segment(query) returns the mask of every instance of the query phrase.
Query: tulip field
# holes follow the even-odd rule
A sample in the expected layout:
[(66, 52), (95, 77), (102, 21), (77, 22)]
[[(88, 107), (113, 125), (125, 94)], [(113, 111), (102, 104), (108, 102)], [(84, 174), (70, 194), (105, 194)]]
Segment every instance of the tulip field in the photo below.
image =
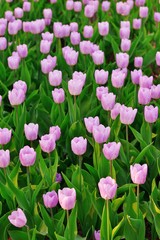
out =
[(160, 239), (160, 88), (160, 4), (159, 0), (58, 0), (0, 0), (0, 240), (151, 240), (156, 240)]

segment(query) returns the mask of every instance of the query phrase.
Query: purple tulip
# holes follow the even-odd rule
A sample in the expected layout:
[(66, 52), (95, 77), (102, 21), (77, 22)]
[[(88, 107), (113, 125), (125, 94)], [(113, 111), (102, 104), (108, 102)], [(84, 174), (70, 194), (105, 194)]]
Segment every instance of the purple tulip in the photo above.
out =
[(20, 161), (23, 166), (28, 167), (34, 165), (34, 164), (36, 160), (36, 153), (34, 149), (28, 146), (23, 147), (20, 151), (19, 156)]
[(97, 126), (95, 125), (94, 124), (93, 129), (92, 131), (93, 137), (96, 142), (100, 144), (106, 142), (108, 139), (110, 135), (110, 129), (111, 131), (110, 127), (106, 127), (101, 124)]
[(55, 103), (60, 104), (64, 102), (65, 98), (65, 93), (63, 89), (64, 88), (58, 88), (60, 89), (56, 88), (52, 91), (52, 96)]
[(109, 31), (109, 23), (107, 22), (98, 22), (98, 27), (99, 33), (101, 36), (105, 36), (108, 35)]
[(62, 175), (60, 173), (56, 173), (56, 180), (55, 181), (59, 183), (62, 181)]
[(100, 50), (96, 50), (98, 51), (94, 51), (92, 54), (92, 58), (95, 65), (100, 65), (104, 63), (104, 52)]
[(141, 68), (143, 63), (143, 57), (135, 57), (134, 60), (134, 66), (138, 68)]
[(148, 168), (147, 164), (139, 165), (141, 164), (135, 164), (130, 166), (130, 171), (132, 182), (136, 184), (144, 184), (146, 180), (148, 169)]
[(141, 76), (142, 76), (142, 70), (141, 69), (137, 70), (136, 69), (133, 71), (131, 71), (131, 79), (133, 84), (139, 85), (139, 81)]
[(70, 210), (74, 208), (76, 201), (76, 192), (74, 188), (63, 188), (61, 191), (59, 188), (58, 193), (58, 197), (60, 205), (64, 210)]
[(61, 130), (59, 126), (51, 126), (49, 129), (49, 134), (53, 134), (53, 136), (55, 140), (56, 141), (60, 139), (61, 134)]
[(53, 42), (53, 37), (54, 37), (53, 33), (47, 32), (41, 34), (43, 40), (46, 40), (50, 42)]
[(5, 168), (9, 165), (10, 161), (10, 154), (9, 150), (4, 151), (6, 150), (0, 150), (0, 168)]
[(8, 93), (8, 97), (9, 101), (12, 106), (16, 106), (22, 104), (24, 102), (25, 98), (25, 94), (23, 90), (22, 89), (18, 89), (18, 90), (14, 88), (11, 90), (13, 91), (9, 91)]
[(24, 127), (25, 137), (26, 135), (27, 140), (32, 141), (37, 139), (38, 135), (39, 125), (38, 124), (30, 123), (29, 124), (25, 124)]
[(20, 80), (16, 81), (13, 85), (13, 89), (20, 90), (21, 89), (26, 95), (27, 90), (27, 86), (26, 82), (22, 81), (23, 80)]
[(79, 156), (83, 155), (86, 151), (87, 149), (87, 139), (86, 139), (82, 137), (76, 137), (72, 139), (71, 142), (71, 148), (74, 153), (75, 154)]
[(102, 69), (100, 70), (95, 70), (94, 76), (95, 76), (96, 83), (98, 84), (102, 84), (103, 85), (104, 83), (105, 85), (108, 79), (109, 72)]
[(11, 214), (11, 215), (8, 216), (8, 218), (11, 224), (19, 228), (20, 228), (26, 225), (27, 221), (27, 219), (23, 211), (19, 208), (18, 207), (17, 211), (13, 211)]
[(108, 159), (106, 160), (113, 160), (117, 158), (118, 157), (121, 145), (121, 144), (119, 141), (118, 143), (114, 142), (110, 142), (108, 143), (103, 145), (103, 152), (104, 156)]
[(116, 97), (117, 96), (112, 93), (106, 93), (108, 94), (103, 94), (101, 100), (101, 102), (103, 109), (108, 111), (112, 110), (115, 104)]
[(111, 111), (111, 117), (114, 121), (120, 113), (121, 104), (120, 103), (116, 103)]
[(157, 121), (156, 120), (158, 119), (158, 107), (157, 106), (155, 107), (151, 105), (149, 106), (145, 106), (144, 111), (144, 113), (145, 121), (149, 123), (153, 123)]
[(100, 230), (96, 231), (95, 229), (94, 234), (94, 236), (95, 240), (100, 240), (101, 239), (100, 236)]
[(127, 107), (123, 105), (122, 104), (120, 111), (120, 119), (121, 123), (126, 124), (124, 125), (129, 125), (133, 123), (134, 120), (137, 113), (137, 109), (133, 109), (132, 107)]
[(129, 63), (129, 55), (126, 53), (119, 53), (117, 54), (116, 55), (116, 62), (118, 67), (121, 68), (127, 68)]
[(102, 87), (97, 87), (96, 90), (96, 95), (99, 101), (101, 101), (103, 93), (104, 94), (108, 94), (108, 87), (100, 86)]
[(52, 208), (57, 206), (58, 202), (58, 197), (57, 193), (53, 190), (54, 191), (48, 192), (45, 194), (43, 194), (43, 201), (46, 208)]
[(83, 30), (83, 34), (84, 38), (92, 38), (93, 34), (93, 30), (94, 31), (92, 26), (85, 25)]
[(53, 151), (55, 149), (56, 145), (55, 139), (53, 134), (46, 134), (42, 136), (40, 141), (39, 141), (41, 149), (42, 149), (42, 151), (49, 153)]
[(84, 118), (84, 120), (85, 126), (88, 132), (91, 133), (93, 132), (93, 128), (94, 126), (98, 126), (100, 121), (99, 122), (99, 117), (97, 116), (93, 118), (93, 117)]
[(109, 176), (105, 178), (101, 178), (98, 184), (99, 189), (101, 197), (106, 200), (113, 199), (115, 195), (117, 190), (117, 186), (119, 186), (115, 183), (117, 182)]
[(145, 88), (140, 87), (138, 93), (138, 103), (144, 105), (149, 104), (151, 100), (151, 89)]
[(12, 131), (6, 128), (0, 128), (0, 144), (2, 145), (6, 145), (4, 144), (10, 143), (8, 142), (12, 139), (11, 138)]

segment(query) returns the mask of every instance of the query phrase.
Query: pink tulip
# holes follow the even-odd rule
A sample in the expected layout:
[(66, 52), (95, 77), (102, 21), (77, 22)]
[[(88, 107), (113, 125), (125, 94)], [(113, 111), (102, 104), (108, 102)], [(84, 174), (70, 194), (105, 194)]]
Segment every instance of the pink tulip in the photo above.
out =
[(86, 139), (82, 137), (76, 137), (72, 139), (71, 142), (71, 148), (74, 153), (75, 154), (79, 156), (83, 155), (86, 151), (87, 149), (87, 139)]
[(138, 93), (138, 103), (144, 105), (149, 104), (151, 100), (151, 89), (145, 88), (140, 87)]
[(130, 168), (131, 180), (132, 178), (133, 183), (138, 184), (144, 184), (146, 180), (148, 169), (148, 168), (147, 164), (139, 165), (141, 164), (133, 164), (135, 165), (131, 165)]
[(58, 70), (54, 70), (53, 72), (49, 72), (49, 77), (48, 75), (50, 85), (53, 86), (59, 86), (61, 84), (62, 80), (62, 72)]
[(98, 51), (94, 51), (92, 54), (92, 58), (95, 65), (100, 65), (104, 63), (104, 52), (100, 50), (96, 50)]
[(23, 166), (28, 167), (34, 165), (36, 158), (36, 153), (34, 149), (28, 146), (23, 147), (20, 151), (19, 156), (20, 161)]
[(10, 143), (8, 142), (12, 139), (11, 138), (12, 131), (6, 128), (0, 128), (0, 144), (2, 145), (6, 145), (4, 144)]
[(120, 119), (121, 123), (128, 125), (132, 124), (134, 120), (137, 113), (137, 109), (133, 109), (132, 107), (127, 107), (124, 105), (122, 105), (120, 111)]
[(39, 141), (41, 149), (42, 149), (42, 151), (49, 153), (53, 151), (55, 149), (56, 145), (55, 139), (53, 135), (54, 134), (47, 134), (42, 136), (40, 141)]
[(70, 36), (70, 40), (73, 46), (74, 45), (79, 45), (81, 40), (81, 36), (80, 33), (76, 32), (71, 32)]
[(59, 188), (58, 193), (58, 197), (60, 205), (64, 210), (70, 210), (74, 208), (76, 201), (76, 192), (74, 188), (63, 188), (61, 191)]
[(139, 15), (141, 18), (145, 18), (148, 17), (148, 7), (140, 7), (139, 10)]
[(133, 29), (137, 30), (141, 28), (142, 23), (142, 19), (133, 19)]
[(93, 118), (93, 117), (84, 118), (84, 120), (85, 126), (88, 132), (91, 133), (93, 132), (93, 128), (94, 126), (98, 126), (99, 124), (99, 117), (97, 116)]
[(108, 87), (100, 86), (102, 87), (97, 87), (96, 90), (96, 95), (99, 101), (101, 101), (103, 93), (104, 94), (108, 94)]
[(23, 211), (19, 208), (18, 207), (17, 211), (13, 211), (11, 214), (11, 215), (8, 216), (8, 218), (11, 224), (15, 226), (16, 227), (20, 228), (26, 225), (27, 221), (27, 219)]
[(139, 84), (141, 88), (149, 88), (150, 89), (153, 84), (153, 76), (147, 77), (149, 76), (141, 76), (139, 80)]
[(156, 54), (156, 62), (157, 66), (160, 66), (160, 54), (159, 50)]
[(27, 90), (27, 86), (26, 82), (22, 81), (23, 80), (20, 80), (16, 81), (13, 85), (13, 89), (20, 90), (21, 89), (26, 95)]
[(99, 33), (101, 36), (105, 36), (108, 35), (109, 31), (109, 23), (107, 22), (98, 22), (98, 27)]
[(152, 123), (156, 122), (156, 121), (158, 118), (158, 107), (157, 106), (155, 107), (151, 105), (149, 106), (145, 106), (144, 111), (144, 115), (146, 123), (147, 122)]
[(79, 79), (75, 80), (70, 79), (72, 80), (68, 81), (68, 89), (70, 94), (76, 96), (80, 95), (82, 91), (83, 86), (83, 82)]
[(20, 58), (24, 58), (27, 57), (28, 53), (28, 48), (26, 44), (22, 44), (24, 45), (18, 45), (17, 47), (17, 51), (20, 57)]
[(117, 158), (118, 157), (121, 145), (121, 144), (119, 141), (118, 143), (114, 142), (110, 142), (108, 143), (103, 145), (103, 152), (104, 156), (108, 159), (106, 160), (113, 160)]
[(95, 76), (96, 83), (98, 84), (102, 84), (103, 85), (104, 83), (105, 85), (108, 79), (109, 72), (102, 69), (100, 70), (95, 70), (94, 76)]
[(108, 94), (103, 94), (101, 99), (101, 103), (104, 110), (109, 111), (113, 109), (114, 105), (115, 105), (116, 95), (115, 95), (112, 93), (106, 93)]
[(132, 83), (138, 85), (139, 83), (140, 78), (142, 75), (142, 70), (141, 69), (137, 70), (136, 69), (133, 71), (131, 71), (131, 77)]
[(5, 168), (9, 165), (10, 161), (10, 154), (9, 150), (4, 151), (6, 150), (0, 150), (0, 168)]
[(43, 201), (46, 208), (52, 208), (57, 206), (58, 202), (58, 197), (57, 193), (53, 190), (54, 191), (48, 192), (45, 194), (43, 194)]
[(60, 104), (64, 102), (65, 98), (65, 93), (63, 89), (64, 88), (58, 88), (60, 89), (56, 88), (52, 91), (52, 96), (55, 103)]
[(60, 139), (61, 134), (61, 130), (59, 126), (51, 126), (49, 130), (49, 134), (53, 134), (53, 136), (55, 140), (56, 141)]
[(117, 189), (117, 186), (119, 185), (117, 185), (115, 180), (108, 176), (109, 177), (103, 178), (101, 178), (98, 184), (99, 189), (101, 197), (106, 200), (113, 199), (116, 193)]
[(116, 103), (111, 111), (111, 117), (114, 121), (120, 113), (121, 105), (120, 103)]
[(141, 68), (143, 63), (143, 57), (135, 57), (134, 60), (134, 66), (138, 68)]
[(129, 63), (129, 55), (126, 53), (119, 53), (117, 54), (116, 55), (116, 62), (118, 67), (121, 68), (127, 68)]
[(24, 102), (25, 98), (25, 94), (23, 90), (22, 89), (18, 89), (18, 90), (14, 88), (11, 90), (13, 91), (9, 91), (8, 93), (8, 97), (9, 101), (12, 106), (16, 106), (22, 104)]
[(93, 137), (96, 142), (100, 144), (106, 142), (108, 139), (110, 135), (110, 129), (111, 131), (110, 127), (106, 127), (101, 124), (97, 126), (95, 125), (94, 124), (93, 129), (92, 131)]
[(24, 127), (25, 137), (26, 135), (27, 140), (32, 141), (37, 139), (38, 135), (39, 125), (38, 124), (30, 123), (29, 124), (25, 124)]
[(85, 25), (83, 31), (83, 36), (86, 38), (92, 38), (93, 34), (93, 27), (91, 26)]

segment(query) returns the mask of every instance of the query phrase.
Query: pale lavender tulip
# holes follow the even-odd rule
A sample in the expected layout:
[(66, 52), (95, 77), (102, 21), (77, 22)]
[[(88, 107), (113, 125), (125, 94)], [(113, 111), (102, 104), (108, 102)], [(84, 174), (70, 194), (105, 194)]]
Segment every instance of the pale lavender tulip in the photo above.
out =
[(94, 15), (96, 11), (95, 12), (95, 7), (93, 5), (89, 4), (85, 6), (84, 11), (84, 15), (88, 18), (92, 18)]
[(76, 22), (71, 22), (70, 25), (70, 31), (73, 32), (78, 32), (78, 23)]
[(104, 94), (108, 94), (108, 87), (100, 86), (102, 87), (97, 87), (96, 90), (96, 95), (99, 101), (101, 101), (103, 93)]
[(133, 19), (133, 29), (137, 30), (141, 28), (142, 23), (142, 19)]
[(0, 51), (2, 51), (6, 49), (7, 47), (7, 39), (4, 37), (0, 37)]
[(99, 189), (101, 197), (106, 200), (113, 199), (115, 195), (117, 190), (117, 186), (119, 186), (115, 183), (117, 182), (109, 176), (105, 178), (101, 178), (98, 184)]
[(118, 157), (121, 145), (121, 144), (119, 141), (118, 143), (114, 142), (110, 142), (108, 143), (103, 145), (103, 153), (107, 160), (113, 160), (117, 158)]
[(8, 218), (11, 224), (15, 226), (16, 227), (20, 228), (26, 225), (27, 221), (27, 219), (23, 211), (19, 208), (18, 207), (17, 211), (13, 211), (11, 214), (11, 215), (8, 216)]
[(98, 51), (94, 51), (92, 54), (92, 58), (95, 65), (100, 65), (104, 63), (104, 52), (100, 50), (96, 50)]
[(41, 149), (42, 149), (42, 151), (49, 153), (53, 151), (55, 149), (56, 145), (55, 138), (53, 134), (46, 134), (42, 136), (40, 141), (39, 141)]
[(153, 84), (153, 76), (147, 77), (149, 76), (143, 75), (145, 76), (141, 76), (139, 80), (139, 83), (140, 87), (145, 88), (149, 88), (150, 89)]
[(94, 236), (95, 240), (100, 240), (100, 230), (96, 231), (95, 229), (94, 234)]
[(134, 60), (134, 66), (138, 68), (141, 68), (143, 63), (143, 57), (135, 57)]
[(126, 125), (129, 125), (133, 123), (135, 119), (137, 113), (137, 109), (133, 109), (132, 107), (127, 107), (123, 105), (122, 105), (120, 109), (120, 122)]
[(2, 105), (2, 96), (0, 94), (0, 108)]
[(74, 6), (74, 1), (72, 0), (67, 0), (66, 3), (66, 9), (69, 10), (73, 10)]
[(156, 54), (156, 63), (159, 67), (160, 65), (160, 54), (159, 50)]
[(114, 69), (116, 70), (112, 70), (111, 79), (112, 85), (116, 88), (120, 88), (124, 86), (124, 82), (126, 77), (126, 74), (124, 73), (125, 72), (119, 69)]
[(145, 88), (140, 87), (138, 93), (138, 103), (144, 105), (149, 104), (151, 100), (151, 89)]
[(93, 128), (94, 126), (98, 126), (100, 122), (99, 118), (97, 115), (96, 117), (92, 117), (84, 118), (84, 120), (85, 126), (88, 132), (91, 133), (93, 132)]
[(75, 1), (73, 7), (74, 11), (76, 12), (80, 12), (82, 9), (82, 3), (79, 1)]
[(84, 38), (92, 38), (93, 34), (93, 30), (94, 31), (92, 26), (85, 25), (83, 30), (83, 34)]
[(47, 32), (41, 34), (43, 40), (46, 40), (52, 42), (53, 41), (53, 37), (54, 37), (53, 33)]
[(58, 197), (57, 193), (53, 190), (54, 191), (48, 192), (45, 194), (43, 194), (43, 201), (46, 208), (53, 208), (57, 206), (58, 202)]
[(147, 164), (139, 165), (141, 164), (135, 164), (130, 166), (130, 171), (132, 182), (136, 184), (144, 184), (146, 181), (147, 174), (148, 170), (148, 168)]
[(38, 124), (30, 123), (29, 124), (25, 124), (24, 126), (24, 130), (25, 134), (27, 140), (32, 141), (37, 139), (38, 135), (39, 126)]
[(76, 137), (72, 139), (71, 142), (71, 148), (74, 154), (75, 154), (79, 156), (83, 155), (86, 151), (87, 149), (87, 139), (86, 139), (82, 137)]
[(43, 15), (45, 19), (51, 19), (52, 17), (52, 10), (49, 8), (45, 8), (47, 9), (43, 9)]
[(142, 75), (142, 70), (141, 69), (137, 70), (136, 69), (133, 71), (131, 71), (131, 77), (132, 83), (138, 85), (139, 83), (140, 78)]
[(116, 9), (117, 13), (123, 15), (121, 16), (125, 16), (129, 15), (131, 9), (129, 4), (126, 2), (117, 2), (116, 5)]
[(91, 53), (92, 43), (89, 41), (81, 41), (80, 44), (80, 51), (81, 53), (86, 55)]
[(108, 79), (109, 72), (102, 69), (100, 70), (95, 70), (94, 76), (95, 76), (96, 83), (98, 84), (102, 84), (103, 85), (104, 83), (105, 85)]
[(76, 201), (76, 192), (74, 188), (64, 188), (61, 190), (60, 188), (58, 191), (58, 197), (60, 206), (65, 210), (70, 210), (74, 208)]
[(155, 99), (159, 99), (160, 97), (160, 85), (159, 83), (156, 87), (156, 85), (152, 85), (151, 90), (151, 98)]
[(109, 94), (103, 94), (101, 100), (101, 102), (103, 109), (108, 111), (112, 110), (115, 104), (116, 97), (117, 96), (112, 93), (107, 93)]
[(139, 10), (139, 15), (141, 18), (145, 18), (148, 17), (148, 7), (144, 6), (146, 7), (140, 7)]
[(49, 55), (48, 56), (47, 58), (42, 60), (41, 63), (41, 71), (45, 74), (47, 74), (53, 70), (57, 63), (57, 57), (55, 57), (57, 56), (53, 57)]
[(11, 138), (12, 131), (6, 128), (0, 128), (0, 144), (2, 145), (6, 145), (4, 144), (10, 143), (8, 142), (12, 139)]
[(34, 164), (36, 160), (36, 151), (32, 148), (28, 146), (26, 146), (22, 148), (19, 153), (19, 157), (20, 161), (23, 166), (28, 167), (34, 165)]
[(146, 0), (135, 0), (135, 5), (139, 7), (144, 5)]
[(100, 144), (106, 142), (108, 139), (110, 135), (110, 129), (111, 131), (110, 127), (106, 127), (101, 124), (97, 126), (95, 125), (94, 124), (92, 131), (93, 137), (96, 142)]
[(130, 35), (130, 28), (126, 27), (121, 27), (120, 30), (120, 38), (123, 39), (129, 39)]
[(49, 130), (49, 134), (53, 134), (55, 141), (59, 140), (61, 135), (61, 130), (59, 126), (51, 126)]
[(131, 40), (127, 39), (122, 39), (121, 42), (121, 50), (124, 52), (126, 52), (130, 50), (131, 44)]
[(31, 3), (29, 2), (24, 2), (23, 5), (23, 11), (26, 12), (30, 12), (31, 8)]
[(157, 106), (155, 107), (151, 105), (149, 106), (145, 106), (144, 111), (144, 113), (145, 121), (149, 123), (153, 123), (157, 121), (158, 117), (158, 107)]
[(63, 89), (64, 88), (58, 88), (60, 89), (56, 88), (52, 91), (52, 96), (55, 103), (60, 104), (64, 102), (65, 98), (65, 93)]
[(120, 113), (121, 104), (120, 103), (116, 103), (111, 111), (111, 117), (114, 121)]
[(116, 55), (116, 62), (118, 67), (121, 68), (127, 68), (129, 63), (129, 55), (126, 53), (119, 53), (117, 54)]
[(11, 70), (15, 70), (18, 69), (20, 62), (20, 58), (18, 57), (17, 57), (12, 56), (8, 57), (7, 61), (8, 59), (8, 65)]
[(23, 16), (23, 9), (19, 7), (18, 7), (14, 9), (14, 16), (17, 18), (22, 18)]
[(40, 45), (40, 52), (44, 54), (48, 54), (50, 51), (51, 46), (52, 42), (47, 40), (41, 40)]
[(26, 82), (22, 81), (23, 80), (20, 80), (16, 81), (13, 85), (13, 89), (20, 90), (20, 89), (23, 90), (23, 91), (26, 95), (27, 90), (27, 86)]
[(24, 102), (25, 98), (25, 94), (23, 90), (22, 89), (18, 89), (18, 90), (14, 88), (15, 89), (11, 89), (13, 90), (8, 92), (8, 97), (9, 101), (12, 106), (16, 106), (22, 104)]
[(68, 89), (70, 94), (76, 96), (80, 95), (82, 91), (83, 85), (83, 81), (82, 83), (81, 79), (74, 80), (70, 79), (72, 80), (68, 81)]
[(111, 3), (108, 1), (103, 1), (101, 7), (102, 5), (102, 10), (103, 12), (107, 12), (110, 8)]
[(160, 12), (154, 12), (154, 18), (155, 22), (158, 22), (159, 24), (160, 20)]
[(76, 81), (78, 80), (78, 79), (82, 81), (84, 87), (85, 84), (86, 78), (86, 73), (82, 73), (82, 72), (75, 71), (72, 75), (72, 79)]
[(62, 80), (62, 72), (58, 70), (54, 70), (53, 72), (49, 72), (49, 77), (48, 75), (49, 82), (51, 86), (59, 86), (61, 84)]
[(107, 22), (98, 22), (98, 27), (99, 33), (101, 36), (105, 36), (108, 35), (109, 31), (109, 23)]
[(70, 40), (73, 46), (74, 45), (79, 45), (81, 40), (81, 36), (80, 33), (76, 32), (71, 32), (70, 36)]
[(9, 165), (10, 161), (10, 154), (9, 150), (6, 150), (6, 151), (2, 149), (1, 151), (0, 149), (0, 168), (5, 168)]

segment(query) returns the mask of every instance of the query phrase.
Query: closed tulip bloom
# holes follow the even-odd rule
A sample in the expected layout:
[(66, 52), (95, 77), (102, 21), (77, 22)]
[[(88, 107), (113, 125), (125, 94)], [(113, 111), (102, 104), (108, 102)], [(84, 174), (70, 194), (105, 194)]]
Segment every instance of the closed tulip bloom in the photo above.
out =
[(103, 94), (101, 100), (101, 102), (103, 109), (108, 111), (112, 110), (115, 104), (116, 97), (117, 96), (112, 93), (107, 93), (109, 94)]
[(61, 130), (59, 126), (51, 126), (49, 130), (49, 134), (53, 134), (55, 141), (59, 140), (61, 135)]
[(158, 107), (157, 106), (155, 107), (151, 105), (149, 106), (145, 106), (144, 111), (144, 113), (145, 121), (149, 123), (153, 123), (157, 121), (156, 120), (158, 119)]
[(149, 104), (151, 100), (151, 90), (147, 88), (144, 88), (140, 87), (138, 93), (138, 103), (144, 105)]
[(103, 85), (104, 83), (105, 85), (108, 79), (108, 76), (109, 72), (102, 69), (103, 70), (95, 70), (95, 75), (94, 73), (95, 79), (97, 84), (102, 84)]
[(19, 208), (18, 207), (17, 211), (13, 211), (11, 214), (11, 215), (8, 216), (8, 218), (11, 224), (15, 226), (16, 227), (20, 228), (26, 225), (27, 221), (27, 219), (23, 211)]
[(86, 73), (84, 74), (85, 73), (75, 71), (72, 75), (72, 79), (76, 81), (78, 80), (78, 79), (82, 81), (83, 85), (84, 86), (86, 79)]
[(15, 19), (15, 21), (11, 22), (8, 23), (8, 33), (11, 35), (16, 35), (17, 34), (19, 29), (18, 23)]
[(80, 44), (80, 51), (81, 53), (86, 55), (91, 53), (91, 49), (92, 43), (89, 41), (81, 41)]
[(97, 97), (100, 102), (103, 94), (108, 94), (108, 87), (100, 86), (102, 87), (97, 87), (96, 90), (96, 97)]
[(23, 90), (22, 89), (18, 89), (18, 90), (14, 88), (15, 89), (11, 89), (13, 90), (8, 92), (8, 97), (9, 101), (12, 106), (16, 106), (22, 104), (24, 102), (25, 98), (25, 94)]
[(139, 165), (141, 164), (135, 164), (130, 166), (130, 171), (132, 182), (136, 184), (144, 184), (146, 181), (147, 174), (148, 170), (148, 168), (147, 164)]
[(36, 153), (34, 149), (28, 146), (23, 147), (20, 151), (19, 156), (19, 157), (21, 164), (26, 167), (34, 165), (36, 158)]
[(58, 191), (58, 197), (60, 206), (65, 210), (70, 210), (74, 208), (76, 201), (76, 192), (74, 188), (64, 188), (61, 190), (60, 188)]
[(121, 68), (127, 68), (129, 63), (129, 55), (126, 53), (119, 53), (117, 54), (116, 55), (116, 62), (118, 67)]
[(84, 11), (84, 15), (88, 18), (92, 18), (94, 16), (95, 12), (95, 7), (93, 5), (89, 4), (85, 6)]
[(93, 132), (93, 128), (94, 126), (98, 126), (100, 122), (99, 119), (99, 118), (97, 115), (96, 117), (92, 117), (84, 118), (84, 120), (85, 126), (88, 132), (91, 133)]
[(126, 125), (129, 125), (133, 123), (135, 119), (137, 113), (137, 109), (133, 109), (132, 107), (127, 107), (123, 105), (122, 104), (120, 111), (120, 122)]
[(160, 65), (160, 54), (159, 50), (156, 54), (156, 63), (159, 67)]
[(79, 1), (75, 1), (74, 4), (73, 8), (75, 12), (80, 12), (82, 9), (82, 3)]
[(1, 145), (5, 145), (5, 144), (9, 143), (9, 142), (11, 139), (11, 134), (12, 134), (11, 130), (10, 130), (6, 128), (0, 128), (0, 143)]
[(71, 51), (66, 52), (66, 54), (65, 59), (67, 64), (71, 66), (73, 66), (77, 64), (79, 52), (77, 52), (73, 50)]
[(95, 65), (100, 65), (104, 63), (104, 52), (100, 50), (98, 50), (92, 53), (92, 58)]
[(101, 124), (97, 126), (95, 125), (94, 124), (93, 129), (92, 131), (93, 137), (96, 142), (100, 144), (106, 142), (108, 139), (110, 135), (110, 127), (106, 127)]
[(45, 74), (47, 74), (52, 71), (55, 66), (56, 66), (57, 62), (57, 58), (55, 57), (50, 57), (52, 58), (47, 57), (47, 59), (45, 59), (41, 60), (41, 71)]
[(135, 5), (139, 7), (144, 5), (146, 0), (135, 0)]
[(139, 10), (139, 16), (142, 18), (146, 18), (148, 15), (148, 7), (140, 7)]
[(93, 35), (93, 27), (91, 26), (85, 25), (87, 26), (84, 26), (83, 32), (83, 36), (86, 38), (91, 38)]
[(155, 22), (160, 22), (160, 12), (154, 12), (154, 18)]
[(98, 27), (99, 33), (101, 36), (105, 36), (108, 35), (109, 31), (109, 23), (107, 22), (98, 22)]
[(5, 11), (5, 18), (8, 22), (12, 19), (13, 15), (13, 12), (9, 10), (7, 11)]
[(71, 32), (70, 39), (70, 40), (73, 46), (74, 45), (79, 45), (79, 44), (81, 40), (81, 38), (80, 33), (76, 32)]
[(8, 59), (8, 65), (11, 70), (15, 70), (18, 69), (20, 63), (20, 59), (17, 57), (12, 56), (8, 57), (7, 61)]
[(119, 186), (115, 183), (117, 182), (109, 176), (105, 178), (101, 178), (98, 184), (99, 189), (101, 197), (106, 200), (113, 199), (115, 195), (117, 190), (117, 186)]
[(101, 7), (102, 5), (102, 10), (103, 12), (107, 12), (110, 8), (110, 4), (112, 4), (108, 1), (103, 1)]
[(160, 97), (160, 85), (159, 83), (156, 87), (156, 85), (152, 85), (151, 90), (151, 98), (155, 99), (159, 99)]
[(142, 70), (141, 69), (137, 70), (136, 69), (133, 71), (131, 71), (131, 77), (132, 83), (138, 85), (139, 83), (140, 78), (142, 75)]
[(145, 88), (149, 88), (150, 89), (153, 84), (153, 76), (147, 77), (149, 76), (141, 76), (139, 80), (139, 83), (140, 87)]
[(108, 159), (106, 160), (113, 160), (117, 158), (118, 157), (121, 145), (121, 144), (119, 141), (118, 143), (114, 142), (110, 142), (108, 143), (103, 145), (103, 152), (104, 156)]
[(133, 19), (133, 29), (137, 30), (141, 28), (142, 23), (142, 19)]
[(69, 10), (73, 10), (74, 6), (74, 2), (71, 0), (67, 0), (66, 3), (66, 9)]
[(62, 175), (60, 173), (56, 173), (56, 180), (55, 181), (59, 183), (62, 181)]
[(65, 93), (63, 89), (64, 88), (58, 88), (60, 89), (56, 88), (52, 91), (52, 96), (55, 103), (60, 104), (64, 102), (65, 98)]
[(23, 9), (19, 7), (18, 7), (14, 9), (14, 16), (17, 18), (22, 18), (23, 16)]
[(70, 25), (70, 31), (73, 32), (77, 32), (78, 30), (78, 23), (76, 22), (71, 22)]
[(39, 34), (44, 31), (45, 27), (45, 20), (43, 19), (38, 19), (34, 21), (31, 21), (30, 26), (30, 32), (33, 34)]
[(129, 39), (130, 35), (130, 28), (126, 27), (121, 27), (120, 30), (120, 38), (123, 39)]
[(114, 69), (116, 70), (112, 70), (111, 79), (112, 85), (116, 88), (120, 88), (124, 86), (124, 82), (126, 77), (126, 75), (123, 71), (119, 69)]
[(24, 130), (25, 134), (27, 140), (32, 141), (37, 139), (38, 135), (39, 126), (38, 124), (30, 123), (29, 124), (25, 124), (24, 126)]
[(76, 137), (72, 139), (71, 142), (71, 148), (74, 154), (75, 154), (79, 156), (83, 155), (86, 151), (87, 149), (87, 139), (86, 139), (82, 137)]
[(5, 24), (1, 23), (0, 24), (0, 36), (4, 36), (6, 31), (6, 27), (7, 28)]
[(48, 9), (43, 9), (43, 14), (44, 18), (49, 19), (53, 18), (52, 17), (52, 11), (49, 7)]
[(68, 89), (70, 94), (76, 96), (80, 95), (82, 91), (83, 86), (83, 82), (79, 79), (75, 80), (70, 79), (72, 80), (68, 81)]
[(26, 82), (22, 81), (23, 80), (20, 80), (16, 81), (13, 85), (13, 89), (19, 90), (19, 89), (23, 90), (23, 91), (26, 95), (27, 90), (27, 86)]
[(47, 40), (51, 42), (53, 41), (53, 37), (54, 37), (53, 33), (47, 32), (41, 34), (43, 40)]
[(57, 193), (53, 190), (54, 191), (48, 192), (45, 194), (43, 194), (43, 201), (46, 208), (52, 208), (57, 206), (58, 202), (58, 197)]
[(143, 63), (143, 57), (135, 57), (134, 60), (134, 66), (138, 68), (141, 68)]
[(55, 139), (53, 134), (47, 134), (42, 136), (40, 141), (39, 141), (41, 149), (42, 149), (42, 151), (49, 153), (53, 151), (54, 150), (56, 146)]
[(31, 8), (31, 3), (29, 2), (24, 2), (23, 5), (23, 11), (26, 12), (30, 12)]
[(120, 28), (129, 28), (130, 30), (130, 21), (120, 21)]
[(59, 86), (61, 84), (62, 80), (62, 72), (58, 70), (54, 70), (53, 72), (49, 72), (49, 77), (48, 75), (49, 82), (51, 86)]
[(122, 39), (121, 42), (121, 50), (124, 52), (129, 51), (131, 46), (131, 40), (127, 39)]
[(6, 49), (7, 47), (7, 41), (5, 37), (0, 37), (0, 51), (2, 51)]
[(9, 165), (10, 161), (10, 154), (9, 150), (4, 151), (6, 150), (0, 150), (0, 168), (5, 168)]
[(123, 15), (121, 16), (125, 16), (129, 15), (131, 9), (129, 4), (126, 2), (119, 2), (117, 3), (116, 4), (116, 9), (117, 13)]
[(26, 32), (30, 32), (31, 24), (31, 22), (24, 22), (23, 20), (23, 31)]
[(111, 116), (112, 120), (115, 120), (120, 113), (121, 104), (120, 103), (116, 103), (111, 111)]
[(51, 45), (52, 43), (50, 41), (46, 40), (41, 40), (40, 45), (40, 51), (41, 53), (46, 54), (50, 52)]
[(95, 240), (100, 240), (100, 230), (96, 231), (95, 229), (94, 234), (94, 236)]

